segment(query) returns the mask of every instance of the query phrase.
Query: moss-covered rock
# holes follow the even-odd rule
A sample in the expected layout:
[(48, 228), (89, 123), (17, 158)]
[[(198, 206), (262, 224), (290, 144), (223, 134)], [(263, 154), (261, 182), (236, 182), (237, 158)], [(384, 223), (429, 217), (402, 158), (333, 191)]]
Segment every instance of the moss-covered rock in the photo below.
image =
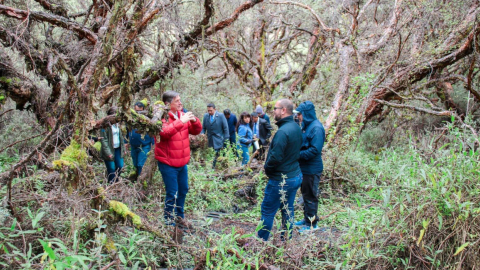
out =
[(142, 227), (142, 223), (141, 218), (130, 210), (126, 205), (122, 203), (117, 201), (111, 200), (109, 203), (110, 210), (116, 213), (124, 218), (130, 217), (133, 223), (136, 227)]

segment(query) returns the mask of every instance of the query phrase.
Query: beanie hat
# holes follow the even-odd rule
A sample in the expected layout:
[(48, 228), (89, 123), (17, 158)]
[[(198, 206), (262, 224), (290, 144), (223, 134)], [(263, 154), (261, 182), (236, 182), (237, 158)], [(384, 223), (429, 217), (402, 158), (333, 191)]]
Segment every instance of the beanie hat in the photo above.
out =
[(259, 105), (258, 104), (255, 110), (256, 113), (260, 115), (264, 114), (263, 113), (263, 110), (261, 106)]

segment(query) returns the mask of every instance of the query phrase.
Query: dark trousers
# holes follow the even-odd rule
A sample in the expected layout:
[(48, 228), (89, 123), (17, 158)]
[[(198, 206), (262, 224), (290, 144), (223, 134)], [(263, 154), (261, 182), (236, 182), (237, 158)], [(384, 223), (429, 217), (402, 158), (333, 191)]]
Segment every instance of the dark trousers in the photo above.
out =
[(122, 157), (121, 148), (122, 147), (119, 147), (114, 149), (114, 160), (112, 161), (108, 160), (104, 160), (104, 162), (106, 166), (108, 177), (108, 182), (111, 184), (117, 181), (122, 169), (124, 165), (124, 161)]
[(261, 160), (265, 160), (265, 158), (267, 150), (268, 144), (264, 144), (266, 145), (260, 145), (260, 147), (258, 157), (257, 159)]
[(138, 177), (141, 173), (142, 169), (147, 159), (148, 154), (151, 149), (151, 145), (147, 145), (134, 147), (131, 147), (131, 155), (134, 167), (136, 168), (136, 173)]
[(261, 207), (261, 220), (263, 223), (263, 227), (258, 232), (258, 237), (266, 241), (269, 237), (273, 224), (276, 213), (280, 208), (282, 217), (282, 227), (284, 231), (280, 234), (282, 239), (286, 239), (285, 234), (288, 226), (288, 238), (291, 238), (291, 231), (293, 227), (294, 213), (294, 202), (296, 193), (302, 182), (302, 175), (301, 173), (295, 177), (286, 179), (284, 184), (282, 180), (269, 180), (265, 189), (265, 195)]
[(188, 183), (188, 170), (187, 165), (180, 167), (173, 167), (163, 163), (158, 162), (158, 167), (160, 171), (165, 185), (166, 193), (165, 203), (164, 210), (164, 216), (167, 224), (172, 224), (175, 217), (179, 217), (184, 218), (184, 207), (186, 196), (188, 192), (189, 188)]
[(215, 149), (215, 154), (213, 162), (213, 169), (215, 169), (218, 157), (219, 157), (220, 153), (220, 152), (222, 148), (218, 149)]
[(237, 149), (236, 138), (236, 133), (234, 133), (230, 135), (229, 139), (230, 145), (234, 152), (237, 158), (239, 157)]
[(317, 213), (318, 211), (318, 205), (319, 201), (318, 199), (320, 176), (321, 178), (321, 173), (312, 175), (303, 174), (303, 180), (301, 186), (301, 192), (303, 197), (304, 203), (304, 218), (307, 225), (312, 225), (312, 226), (316, 225), (319, 220)]

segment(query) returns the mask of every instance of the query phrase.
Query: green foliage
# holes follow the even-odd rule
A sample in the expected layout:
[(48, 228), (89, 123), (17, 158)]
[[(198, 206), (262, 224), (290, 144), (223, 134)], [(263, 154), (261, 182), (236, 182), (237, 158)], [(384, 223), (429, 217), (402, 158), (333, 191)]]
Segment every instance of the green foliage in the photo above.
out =
[(85, 169), (87, 165), (88, 157), (84, 147), (82, 147), (79, 143), (74, 140), (72, 140), (69, 145), (62, 153), (59, 160), (56, 160), (52, 162), (55, 169), (60, 169), (64, 166), (73, 169), (77, 167)]

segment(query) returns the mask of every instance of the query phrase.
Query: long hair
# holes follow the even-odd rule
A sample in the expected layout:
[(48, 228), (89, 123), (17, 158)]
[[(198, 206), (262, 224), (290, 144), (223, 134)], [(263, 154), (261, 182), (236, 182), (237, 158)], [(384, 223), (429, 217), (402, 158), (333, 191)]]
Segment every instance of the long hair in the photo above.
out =
[(240, 114), (240, 119), (237, 123), (236, 128), (236, 132), (238, 132), (238, 127), (241, 125), (245, 125), (246, 123), (244, 119), (247, 117), (251, 119), (249, 125), (252, 130), (253, 128), (253, 124), (252, 119), (249, 113), (245, 112), (242, 112), (241, 116)]

